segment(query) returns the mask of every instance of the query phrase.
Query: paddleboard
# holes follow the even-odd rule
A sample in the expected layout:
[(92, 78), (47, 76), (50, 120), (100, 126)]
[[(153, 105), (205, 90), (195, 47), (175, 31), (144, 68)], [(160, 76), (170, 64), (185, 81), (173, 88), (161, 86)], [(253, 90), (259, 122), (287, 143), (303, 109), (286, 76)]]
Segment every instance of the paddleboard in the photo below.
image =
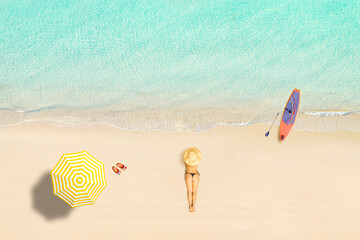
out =
[(296, 89), (294, 89), (288, 100), (284, 110), (280, 125), (280, 141), (283, 142), (290, 132), (295, 122), (295, 121), (298, 111), (300, 100), (300, 90)]

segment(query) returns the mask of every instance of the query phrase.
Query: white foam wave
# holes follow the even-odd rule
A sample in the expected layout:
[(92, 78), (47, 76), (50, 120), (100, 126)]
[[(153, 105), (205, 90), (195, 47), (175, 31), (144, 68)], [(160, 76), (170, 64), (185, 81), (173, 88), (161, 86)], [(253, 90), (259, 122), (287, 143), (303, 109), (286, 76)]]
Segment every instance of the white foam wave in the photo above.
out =
[(351, 114), (357, 113), (357, 111), (315, 111), (317, 112), (313, 111), (315, 112), (302, 112), (305, 114), (313, 116), (322, 117), (328, 117), (343, 116)]
[[(80, 109), (64, 108), (58, 108), (54, 107), (31, 111), (18, 111), (18, 109), (0, 109), (0, 126), (15, 125), (28, 122), (43, 122), (59, 126), (73, 126), (101, 124), (124, 130), (153, 131), (176, 132), (190, 132), (197, 133), (211, 129), (217, 126), (228, 126), (239, 127), (259, 123), (270, 124), (273, 116), (269, 114), (259, 115), (252, 113), (242, 111), (230, 112), (225, 109), (218, 109), (215, 111), (211, 109), (197, 109), (190, 111), (155, 109), (137, 109), (126, 111), (107, 108)], [(314, 131), (341, 131), (360, 132), (360, 111), (308, 111), (299, 113), (295, 129), (299, 130)]]

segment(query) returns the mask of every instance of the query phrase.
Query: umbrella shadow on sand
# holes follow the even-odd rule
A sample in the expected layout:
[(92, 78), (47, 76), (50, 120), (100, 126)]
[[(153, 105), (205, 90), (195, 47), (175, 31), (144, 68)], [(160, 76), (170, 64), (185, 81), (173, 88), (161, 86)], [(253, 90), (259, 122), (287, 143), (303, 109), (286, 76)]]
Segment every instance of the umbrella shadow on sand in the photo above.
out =
[(66, 218), (73, 209), (68, 204), (58, 197), (53, 194), (53, 189), (51, 175), (50, 176), (50, 170), (43, 174), (39, 180), (32, 189), (32, 194), (33, 206), (32, 204), (33, 209), (42, 215), (45, 219), (49, 221), (61, 218)]

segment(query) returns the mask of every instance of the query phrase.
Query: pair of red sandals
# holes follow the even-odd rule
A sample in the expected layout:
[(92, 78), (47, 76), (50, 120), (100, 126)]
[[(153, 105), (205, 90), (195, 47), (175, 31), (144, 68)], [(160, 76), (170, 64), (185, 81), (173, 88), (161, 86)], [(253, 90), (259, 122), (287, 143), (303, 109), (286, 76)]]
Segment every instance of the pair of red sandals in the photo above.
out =
[(128, 168), (126, 166), (120, 163), (117, 163), (115, 168), (115, 166), (112, 167), (112, 169), (116, 174), (120, 175), (121, 172), (120, 169), (123, 171), (124, 171)]

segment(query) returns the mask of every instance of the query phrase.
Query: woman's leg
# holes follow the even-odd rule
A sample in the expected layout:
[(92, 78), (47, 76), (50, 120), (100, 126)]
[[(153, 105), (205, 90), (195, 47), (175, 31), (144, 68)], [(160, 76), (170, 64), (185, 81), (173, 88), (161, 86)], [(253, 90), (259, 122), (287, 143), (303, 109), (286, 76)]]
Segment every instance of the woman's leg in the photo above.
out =
[(193, 197), (192, 182), (193, 180), (191, 174), (187, 174), (189, 173), (185, 174), (185, 179), (187, 190), (187, 194), (189, 206), (189, 209), (190, 211), (193, 205)]
[(197, 192), (199, 181), (199, 174), (195, 174), (192, 178), (192, 211), (195, 211), (195, 204), (197, 197)]

